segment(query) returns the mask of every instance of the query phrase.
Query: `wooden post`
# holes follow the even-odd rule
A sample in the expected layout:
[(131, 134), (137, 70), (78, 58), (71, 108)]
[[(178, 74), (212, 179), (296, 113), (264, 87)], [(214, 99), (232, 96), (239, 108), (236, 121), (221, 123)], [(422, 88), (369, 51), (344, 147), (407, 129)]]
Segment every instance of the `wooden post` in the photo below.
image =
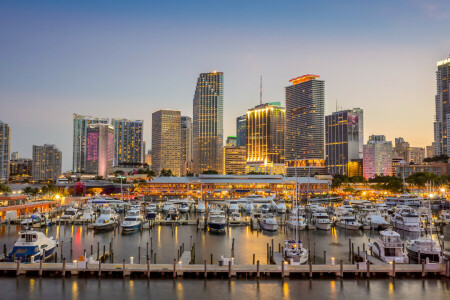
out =
[(260, 276), (260, 262), (258, 259), (257, 264), (257, 274), (256, 275), (259, 280)]
[(16, 261), (18, 262), (17, 263), (16, 276), (19, 276), (20, 274), (20, 259)]
[(213, 256), (212, 252), (210, 258), (211, 260), (211, 264), (213, 264)]
[(312, 263), (313, 262), (309, 261), (309, 278), (312, 278)]
[(207, 276), (207, 263), (205, 259), (204, 261), (204, 277), (206, 280)]
[(148, 261), (149, 258), (149, 244), (147, 241), (146, 248), (146, 255)]
[(367, 274), (367, 278), (370, 278), (370, 262), (368, 261), (366, 261), (366, 268)]
[(41, 277), (43, 273), (43, 269), (42, 271), (43, 267), (43, 259), (40, 260), (39, 272), (39, 276)]
[(173, 262), (173, 278), (176, 278), (177, 277), (176, 270), (176, 259), (174, 259)]
[(365, 243), (363, 243), (363, 247), (362, 248), (364, 253), (365, 251)]
[(142, 263), (141, 262), (141, 248), (139, 245), (138, 250), (138, 264)]
[(284, 278), (284, 273), (285, 265), (284, 261), (282, 261), (281, 270), (281, 278)]
[(62, 276), (65, 277), (66, 269), (66, 260), (67, 259), (63, 258), (63, 267)]
[(61, 262), (63, 259), (63, 241), (61, 241), (61, 251), (60, 249)]
[(93, 256), (93, 245), (91, 245), (91, 256)]
[(351, 249), (352, 242), (351, 244), (351, 240), (349, 237), (349, 264), (351, 261), (351, 251), (352, 247)]
[(123, 277), (125, 277), (126, 268), (125, 259), (123, 259)]
[(344, 273), (343, 268), (343, 262), (344, 261), (340, 260), (340, 277), (343, 277)]
[(353, 265), (354, 263), (354, 245), (352, 242), (351, 247), (351, 259)]
[(147, 277), (150, 278), (150, 260), (147, 255)]
[(324, 251), (324, 263), (325, 265), (327, 261), (326, 258), (326, 251)]
[(394, 259), (392, 266), (393, 266), (392, 275), (395, 279), (396, 276), (396, 272), (395, 268), (396, 264), (395, 265), (395, 261)]
[(230, 259), (228, 266), (228, 278), (231, 278), (231, 274), (232, 268), (231, 261)]
[(255, 265), (255, 254), (253, 254), (253, 265)]
[(271, 253), (270, 251), (271, 259), (273, 257), (274, 245), (274, 241), (275, 240), (271, 239)]
[(156, 251), (154, 254), (154, 264), (156, 264), (156, 260), (157, 256), (156, 255)]
[(99, 279), (101, 276), (101, 267), (102, 263), (100, 259), (99, 263), (98, 274)]
[(6, 259), (7, 255), (7, 248), (5, 243), (3, 249), (4, 247), (4, 256)]
[(425, 260), (422, 260), (422, 277), (425, 277)]

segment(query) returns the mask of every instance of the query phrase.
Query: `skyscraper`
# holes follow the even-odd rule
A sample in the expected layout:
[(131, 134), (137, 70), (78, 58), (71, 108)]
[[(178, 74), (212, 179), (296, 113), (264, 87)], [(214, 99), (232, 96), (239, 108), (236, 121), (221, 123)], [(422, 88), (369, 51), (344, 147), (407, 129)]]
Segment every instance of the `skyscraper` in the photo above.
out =
[(223, 166), (223, 170), (222, 174), (224, 175), (229, 174), (242, 175), (246, 173), (246, 147), (227, 146), (223, 146), (223, 157), (224, 161)]
[(77, 114), (73, 114), (73, 172), (84, 172), (86, 167), (86, 151), (87, 139), (86, 141), (87, 133), (87, 129), (90, 124), (107, 124), (110, 119), (104, 118), (96, 118)]
[(247, 130), (246, 115), (241, 116), (237, 117), (236, 122), (236, 143), (238, 147), (241, 146), (246, 146), (246, 136)]
[(32, 154), (32, 177), (34, 181), (56, 181), (61, 174), (62, 164), (62, 152), (54, 145), (45, 144), (44, 146), (33, 145)]
[(324, 117), (325, 95), (325, 82), (322, 80), (318, 80), (319, 76), (309, 74), (289, 80), (293, 84), (285, 88), (286, 106), (285, 156), (288, 176), (293, 176), (297, 173), (298, 176), (305, 176), (326, 173), (325, 165), (324, 142)]
[(285, 121), (286, 109), (282, 107), (280, 102), (273, 102), (259, 105), (247, 111), (246, 115), (247, 133), (246, 135), (247, 139), (246, 145), (247, 153), (247, 172), (261, 172), (271, 174), (285, 174), (285, 158), (284, 154), (285, 150), (285, 146), (284, 142), (285, 136)]
[(104, 178), (105, 180), (112, 173), (114, 150), (114, 126), (107, 124), (89, 124), (87, 130), (86, 165), (86, 173), (95, 174)]
[(237, 147), (237, 140), (236, 136), (228, 136), (226, 140), (226, 146)]
[(335, 112), (325, 117), (325, 136), (326, 158), (327, 173), (333, 175), (349, 175), (349, 162), (351, 167), (353, 167), (352, 162), (361, 163), (363, 156), (363, 146), (364, 142), (363, 137), (363, 110), (359, 108), (354, 108), (354, 109)]
[(138, 165), (144, 163), (143, 159), (144, 155), (143, 127), (144, 123), (142, 120), (113, 119), (112, 119), (111, 123), (114, 128), (114, 159), (113, 164), (114, 166), (125, 165)]
[(171, 170), (173, 175), (180, 176), (182, 167), (181, 158), (181, 112), (177, 110), (164, 110), (166, 109), (157, 111), (152, 114), (152, 169), (158, 176), (163, 169)]
[(370, 136), (367, 144), (363, 146), (363, 176), (367, 179), (372, 178), (376, 175), (392, 176), (393, 172), (392, 158), (393, 152), (392, 141), (386, 141), (385, 135), (373, 135)]
[(208, 73), (203, 73), (199, 76), (196, 87), (193, 103), (193, 171), (198, 174), (208, 170), (215, 171), (219, 173), (222, 172), (223, 156), (223, 72), (215, 72)]
[(10, 129), (9, 125), (1, 121), (0, 122), (0, 181), (6, 181), (9, 179), (10, 169)]
[(181, 172), (183, 176), (192, 171), (192, 152), (193, 148), (192, 125), (192, 119), (187, 116), (181, 116), (181, 151), (182, 170)]
[(447, 138), (450, 125), (450, 57), (437, 63), (436, 82), (437, 92), (435, 98), (435, 105), (436, 113), (434, 125), (434, 131), (435, 151), (434, 155), (438, 156), (441, 155), (450, 155), (450, 139)]

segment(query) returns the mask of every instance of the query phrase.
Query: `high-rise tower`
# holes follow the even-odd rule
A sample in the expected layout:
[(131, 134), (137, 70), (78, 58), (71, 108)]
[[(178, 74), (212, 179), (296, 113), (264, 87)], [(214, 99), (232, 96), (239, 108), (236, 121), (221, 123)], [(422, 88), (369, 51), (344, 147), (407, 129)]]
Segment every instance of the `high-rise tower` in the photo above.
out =
[(9, 125), (1, 121), (0, 122), (0, 181), (7, 181), (9, 177), (10, 171), (10, 129)]
[(191, 172), (192, 166), (192, 152), (193, 148), (192, 143), (193, 138), (192, 137), (192, 119), (187, 116), (181, 116), (181, 151), (182, 171), (182, 175), (186, 175), (186, 174)]
[(144, 163), (143, 159), (144, 155), (143, 126), (143, 120), (111, 119), (113, 120), (111, 122), (114, 128), (114, 159), (113, 166), (126, 165), (136, 165)]
[(450, 130), (450, 57), (437, 63), (436, 82), (437, 92), (435, 98), (436, 113), (434, 126), (435, 156), (444, 155), (450, 155), (450, 139), (447, 137)]

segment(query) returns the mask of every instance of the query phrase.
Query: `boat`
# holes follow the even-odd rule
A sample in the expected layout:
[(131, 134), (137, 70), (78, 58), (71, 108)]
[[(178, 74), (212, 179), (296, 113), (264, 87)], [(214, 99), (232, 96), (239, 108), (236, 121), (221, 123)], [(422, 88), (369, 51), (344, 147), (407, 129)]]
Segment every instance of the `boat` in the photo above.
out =
[(200, 213), (205, 213), (206, 211), (206, 206), (204, 202), (203, 201), (199, 201), (197, 205), (197, 212)]
[(176, 206), (174, 205), (170, 206), (166, 212), (166, 217), (165, 215), (166, 220), (174, 220), (178, 219), (179, 213), (179, 212)]
[(380, 232), (380, 236), (372, 243), (369, 243), (369, 247), (372, 251), (373, 255), (377, 258), (386, 263), (394, 262), (397, 263), (408, 263), (408, 259), (407, 255), (403, 251), (403, 243), (400, 238), (400, 234), (394, 231), (389, 229), (390, 230), (384, 230)]
[(270, 206), (267, 204), (263, 204), (262, 203), (261, 208), (262, 213), (268, 213), (270, 210)]
[(335, 225), (338, 227), (348, 230), (358, 230), (362, 225), (361, 223), (357, 222), (354, 216), (349, 214), (344, 214), (346, 215), (340, 215), (336, 217)]
[(213, 209), (209, 211), (209, 215), (207, 223), (210, 230), (212, 231), (219, 232), (223, 232), (225, 231), (226, 221), (225, 212), (221, 210), (217, 209)]
[(164, 213), (168, 213), (169, 211), (170, 210), (174, 208), (176, 209), (175, 205), (169, 202), (165, 202), (162, 208), (162, 210)]
[(229, 212), (231, 213), (236, 212), (237, 214), (240, 210), (240, 207), (237, 201), (231, 201), (229, 204)]
[(32, 230), (27, 230), (19, 233), (19, 239), (16, 241), (12, 250), (7, 257), (7, 261), (12, 262), (19, 260), (24, 263), (27, 262), (33, 263), (34, 262), (38, 262), (47, 258), (53, 255), (58, 244), (57, 240), (52, 237), (48, 238), (44, 233)]
[(81, 215), (80, 219), (83, 221), (90, 221), (95, 220), (95, 213), (90, 206), (88, 206), (84, 208), (81, 214)]
[(181, 203), (178, 209), (180, 213), (185, 213), (189, 212), (190, 209), (189, 204), (185, 203)]
[(72, 208), (74, 207), (68, 207), (61, 216), (60, 219), (63, 220), (73, 220), (79, 217), (79, 214), (78, 209)]
[(141, 229), (143, 224), (143, 218), (141, 213), (140, 210), (128, 210), (127, 214), (121, 224), (121, 225), (123, 232), (131, 232), (136, 231)]
[(157, 215), (157, 208), (155, 204), (149, 204), (145, 209), (146, 214), (146, 218), (151, 220), (156, 219)]
[(277, 221), (273, 216), (272, 214), (265, 214), (267, 215), (263, 215), (263, 217), (259, 219), (259, 222), (262, 229), (268, 231), (277, 231), (278, 227), (278, 225)]
[(442, 211), (439, 217), (439, 221), (445, 224), (450, 224), (450, 211)]
[(250, 214), (252, 214), (255, 208), (253, 204), (254, 203), (247, 203), (245, 207), (245, 213)]
[(283, 202), (281, 202), (277, 204), (276, 209), (279, 214), (283, 214), (286, 213), (287, 209), (286, 204)]
[(104, 207), (106, 208), (101, 209), (100, 215), (97, 219), (93, 224), (94, 230), (101, 231), (107, 230), (111, 230), (115, 228), (117, 224), (117, 216), (115, 212), (112, 208), (108, 207)]
[(36, 223), (40, 223), (44, 220), (43, 216), (39, 213), (35, 213), (30, 216), (30, 217), (25, 219), (21, 221), (21, 225), (26, 226), (32, 225), (32, 224)]
[(413, 232), (420, 232), (421, 230), (420, 217), (413, 209), (403, 207), (405, 208), (400, 209), (395, 212), (393, 217), (392, 220), (393, 226), (397, 229)]
[(306, 264), (308, 260), (309, 255), (308, 250), (304, 248), (301, 241), (289, 240), (285, 240), (285, 244), (284, 255), (290, 262), (291, 265)]
[(327, 213), (323, 212), (314, 212), (312, 216), (311, 222), (317, 229), (324, 230), (330, 230), (331, 228), (332, 222), (329, 217)]
[(405, 194), (400, 195), (391, 197), (386, 197), (385, 200), (385, 204), (389, 206), (396, 206), (403, 205), (419, 207), (420, 206), (422, 202), (422, 198), (419, 196), (405, 193)]
[(131, 205), (129, 210), (136, 210), (141, 211), (142, 208), (140, 204), (133, 204)]
[(442, 255), (442, 248), (434, 241), (430, 238), (420, 238), (407, 242), (406, 247), (409, 257), (411, 262), (419, 262), (419, 250), (420, 252), (420, 260), (425, 260), (430, 263), (442, 263), (443, 258)]
[(378, 229), (387, 229), (390, 225), (390, 223), (385, 220), (381, 213), (375, 212), (371, 213), (369, 213), (365, 216), (363, 220), (365, 224), (369, 225), (371, 228)]
[(302, 213), (303, 208), (299, 208), (301, 207), (299, 205), (296, 210), (295, 207), (289, 217), (288, 223), (288, 227), (292, 229), (304, 230), (305, 229), (307, 224), (306, 223), (305, 218)]

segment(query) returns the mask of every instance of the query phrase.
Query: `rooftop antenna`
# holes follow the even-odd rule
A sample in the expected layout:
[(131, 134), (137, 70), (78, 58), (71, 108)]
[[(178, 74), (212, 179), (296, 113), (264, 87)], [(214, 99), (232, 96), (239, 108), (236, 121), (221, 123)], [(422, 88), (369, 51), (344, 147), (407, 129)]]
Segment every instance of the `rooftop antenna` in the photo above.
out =
[(262, 105), (262, 75), (260, 75), (260, 105)]
[(338, 100), (336, 98), (336, 113), (338, 110)]

